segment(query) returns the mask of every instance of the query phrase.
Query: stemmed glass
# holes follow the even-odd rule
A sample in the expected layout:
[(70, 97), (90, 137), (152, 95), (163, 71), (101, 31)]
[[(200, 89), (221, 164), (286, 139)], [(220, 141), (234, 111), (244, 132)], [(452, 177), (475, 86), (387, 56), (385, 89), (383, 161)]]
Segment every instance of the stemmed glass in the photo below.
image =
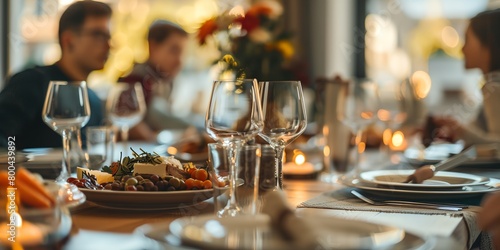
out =
[(262, 129), (263, 119), (260, 103), (260, 97), (258, 93), (258, 85), (256, 80), (246, 80), (226, 81), (215, 81), (212, 90), (210, 102), (206, 117), (206, 130), (211, 137), (222, 144), (227, 154), (230, 165), (229, 172), (229, 201), (225, 208), (219, 211), (219, 217), (231, 216), (233, 217), (242, 213), (242, 209), (237, 205), (235, 194), (237, 175), (238, 149), (249, 140), (253, 139)]
[(70, 175), (71, 171), (70, 158), (69, 154), (72, 148), (71, 137), (78, 135), (77, 131), (82, 127), (86, 125), (90, 118), (90, 108), (86, 82), (82, 81), (69, 82), (63, 81), (50, 81), (42, 113), (42, 117), (45, 123), (55, 131), (62, 135), (63, 143), (63, 161), (61, 173), (56, 180), (58, 182), (65, 182)]
[(124, 145), (125, 153), (128, 149), (128, 145), (127, 147), (128, 139), (129, 129), (138, 124), (144, 117), (146, 113), (146, 109), (145, 98), (143, 93), (141, 84), (139, 83), (132, 84), (126, 83), (117, 83), (111, 90), (106, 109), (112, 124), (120, 129), (121, 139)]
[(386, 148), (389, 153), (390, 151), (389, 144), (395, 129), (399, 128), (404, 121), (406, 120), (407, 116), (406, 109), (407, 111), (407, 105), (404, 93), (405, 81), (401, 82), (392, 82), (380, 83), (377, 93), (379, 105), (378, 107), (377, 116), (378, 120), (384, 124), (383, 144), (384, 148)]
[(262, 100), (262, 107), (264, 118), (264, 126), (262, 132), (258, 134), (275, 150), (275, 161), (277, 181), (276, 182), (276, 189), (283, 189), (283, 154), (285, 147), (303, 133), (307, 125), (307, 119), (305, 106), (302, 89), (300, 81), (270, 81), (259, 83), (260, 92)]
[(361, 154), (359, 146), (362, 140), (363, 130), (374, 121), (378, 108), (377, 86), (374, 82), (366, 80), (360, 80), (358, 81), (350, 81), (341, 92), (340, 90), (337, 106), (337, 115), (339, 120), (351, 129), (352, 132), (356, 135), (355, 140), (356, 152), (355, 161), (353, 165), (356, 174), (358, 173)]

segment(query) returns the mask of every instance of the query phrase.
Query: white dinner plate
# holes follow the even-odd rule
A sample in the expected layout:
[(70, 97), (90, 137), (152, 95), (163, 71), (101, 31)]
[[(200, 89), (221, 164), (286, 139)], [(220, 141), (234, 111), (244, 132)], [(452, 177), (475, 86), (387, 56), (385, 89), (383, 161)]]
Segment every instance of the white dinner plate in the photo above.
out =
[[(428, 165), (435, 164), (448, 158), (453, 155), (460, 153), (463, 149), (463, 145), (458, 143), (457, 144), (445, 143), (441, 143), (437, 144), (433, 144), (424, 150), (417, 148), (409, 148), (404, 151), (404, 156), (409, 163), (413, 165)], [(500, 145), (492, 144), (479, 144), (481, 145), (476, 145), (476, 149), (479, 155), (474, 159), (466, 162), (460, 165), (466, 166), (487, 165), (499, 164), (500, 160), (498, 152)]]
[[(295, 249), (293, 245), (281, 238), (280, 234), (271, 230), (268, 215), (248, 216), (223, 219), (207, 216), (186, 217), (175, 220), (171, 224), (161, 223), (146, 224), (139, 227), (134, 232), (166, 245), (181, 248), (191, 246), (200, 247), (204, 249)], [(432, 242), (427, 241), (420, 237), (397, 228), (359, 221), (342, 219), (335, 217), (315, 214), (307, 216), (309, 222), (313, 224), (319, 233), (319, 240), (330, 249), (391, 249), (395, 250), (404, 249), (430, 249)], [(203, 234), (210, 234), (209, 238), (198, 238), (195, 234), (199, 232)], [(186, 235), (185, 231), (191, 231), (191, 236)]]
[(213, 197), (213, 189), (193, 190), (171, 191), (144, 192), (140, 191), (125, 191), (103, 190), (95, 190), (80, 188), (80, 189), (86, 196), (88, 201), (92, 202), (100, 206), (117, 209), (128, 210), (160, 210), (178, 208), (190, 206), (204, 201)]
[(396, 189), (424, 189), (428, 190), (449, 189), (459, 189), (468, 186), (483, 185), (489, 183), (489, 178), (479, 176), (470, 174), (454, 172), (442, 171), (436, 172), (434, 177), (427, 180), (420, 184), (412, 183), (403, 183), (409, 175), (413, 174), (416, 170), (378, 170), (374, 171), (368, 171), (360, 174), (360, 179), (364, 182), (370, 183), (372, 184), (385, 186)]
[(500, 191), (500, 179), (490, 178), (490, 181), (486, 185), (468, 186), (458, 190), (416, 190), (396, 189), (386, 186), (379, 186), (364, 182), (358, 178), (346, 178), (342, 181), (344, 185), (362, 190), (368, 193), (380, 196), (404, 199), (434, 200), (457, 199), (480, 196), (491, 192)]

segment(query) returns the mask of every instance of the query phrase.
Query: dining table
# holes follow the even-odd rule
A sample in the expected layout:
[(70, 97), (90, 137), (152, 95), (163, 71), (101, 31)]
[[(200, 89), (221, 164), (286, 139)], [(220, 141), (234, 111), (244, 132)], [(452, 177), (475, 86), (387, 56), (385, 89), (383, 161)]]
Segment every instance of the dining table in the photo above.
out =
[[(318, 178), (307, 179), (284, 179), (284, 191), (288, 203), (295, 208), (296, 214), (315, 214), (374, 223), (397, 227), (420, 237), (429, 242), (430, 249), (468, 249), (479, 246), (480, 230), (471, 231), (467, 221), (461, 216), (451, 216), (444, 214), (429, 214), (397, 213), (374, 211), (360, 211), (353, 209), (310, 208), (302, 206), (305, 201), (313, 199), (327, 193), (350, 188), (341, 183), (331, 183), (322, 181)], [(139, 249), (190, 249), (183, 246), (169, 245), (159, 247), (158, 243), (138, 233), (136, 229), (142, 225), (153, 223), (163, 223), (167, 225), (176, 219), (188, 216), (208, 215), (214, 213), (214, 207), (212, 199), (208, 200), (186, 207), (152, 211), (141, 211), (122, 209), (113, 209), (100, 206), (89, 201), (71, 209), (72, 227), (71, 233), (62, 246), (63, 250), (108, 249), (134, 250)], [(487, 168), (483, 169), (470, 167), (472, 168), (458, 168), (457, 171), (470, 172), (484, 176), (498, 178), (500, 174), (495, 168)], [(139, 143), (134, 145), (151, 150), (159, 145), (143, 145)], [(374, 157), (380, 154), (377, 150), (366, 154)], [(476, 206), (480, 202), (481, 196), (475, 199)], [(370, 157), (366, 157), (365, 161), (369, 161)]]

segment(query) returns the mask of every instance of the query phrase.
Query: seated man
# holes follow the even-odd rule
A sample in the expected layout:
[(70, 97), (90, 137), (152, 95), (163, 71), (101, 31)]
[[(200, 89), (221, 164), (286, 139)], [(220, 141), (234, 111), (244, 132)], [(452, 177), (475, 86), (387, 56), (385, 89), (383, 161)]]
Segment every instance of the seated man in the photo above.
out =
[[(109, 43), (110, 37), (109, 25), (112, 12), (111, 8), (103, 3), (91, 1), (78, 1), (67, 8), (60, 18), (58, 36), (62, 54), (60, 60), (52, 65), (28, 69), (12, 76), (0, 94), (0, 147), (6, 147), (8, 136), (15, 136), (16, 149), (39, 147), (61, 147), (62, 143), (61, 136), (55, 132), (42, 121), (42, 111), (49, 83), (53, 80), (66, 81), (85, 81), (90, 73), (95, 70), (102, 69), (107, 59), (110, 47)], [(101, 101), (93, 91), (89, 89), (88, 93), (91, 109), (91, 116), (87, 126), (101, 125), (103, 118)]]
[[(177, 75), (180, 70), (182, 65), (181, 60), (183, 52), (187, 42), (187, 32), (177, 25), (168, 21), (158, 20), (153, 23), (148, 31), (149, 58), (145, 63), (139, 64), (135, 64), (131, 72), (126, 76), (118, 80), (120, 82), (126, 82), (132, 84), (138, 82), (142, 85), (148, 110), (144, 120), (129, 131), (129, 138), (132, 140), (156, 141), (158, 131), (167, 128), (185, 128), (189, 125), (180, 119), (166, 114), (173, 112), (160, 112), (152, 108), (153, 104), (153, 97), (162, 95), (168, 99), (164, 102), (167, 107), (171, 100), (170, 96), (173, 88), (173, 78)], [(161, 108), (164, 111), (169, 107)]]

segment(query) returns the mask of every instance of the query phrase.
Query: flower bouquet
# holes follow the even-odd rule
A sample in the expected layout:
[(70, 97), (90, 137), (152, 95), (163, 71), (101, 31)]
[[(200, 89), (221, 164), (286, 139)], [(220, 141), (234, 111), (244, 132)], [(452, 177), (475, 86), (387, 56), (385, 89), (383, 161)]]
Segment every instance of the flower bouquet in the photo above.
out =
[(259, 2), (253, 5), (246, 11), (239, 5), (234, 8), (204, 22), (198, 31), (197, 38), (200, 45), (205, 44), (209, 38), (214, 40), (222, 54), (222, 58), (216, 62), (222, 63), (224, 67), (224, 71), (233, 73), (238, 78), (255, 78), (265, 80), (279, 80), (292, 79), (293, 75), (290, 69), (290, 63), (294, 53), (294, 49), (290, 41), (291, 34), (283, 29), (283, 24), (282, 15), (283, 9), (280, 3), (276, 1), (269, 0)]

